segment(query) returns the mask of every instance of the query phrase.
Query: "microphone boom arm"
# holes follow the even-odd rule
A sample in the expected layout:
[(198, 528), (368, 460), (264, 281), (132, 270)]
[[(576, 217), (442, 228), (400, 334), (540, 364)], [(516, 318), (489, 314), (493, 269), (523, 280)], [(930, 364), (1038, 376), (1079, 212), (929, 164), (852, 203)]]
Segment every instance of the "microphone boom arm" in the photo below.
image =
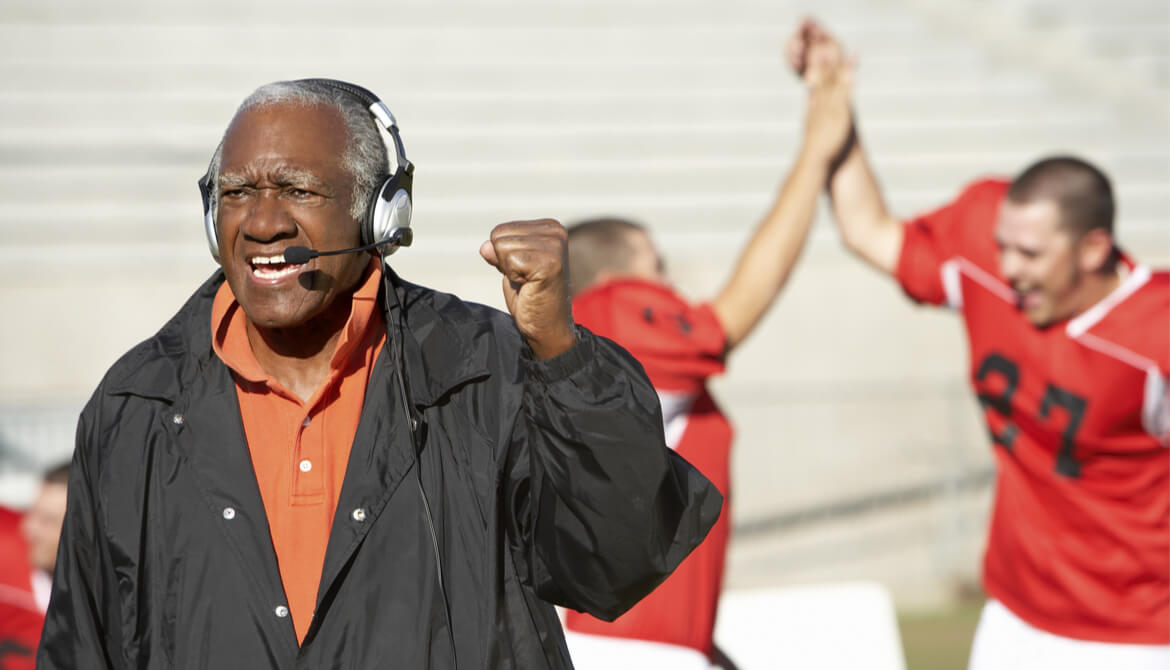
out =
[(286, 263), (297, 265), (306, 263), (311, 259), (321, 256), (328, 256), (359, 252), (368, 250), (388, 244), (395, 244), (399, 246), (410, 246), (413, 238), (412, 229), (404, 227), (395, 229), (388, 238), (369, 244), (353, 248), (329, 251), (320, 251), (301, 246), (293, 246), (286, 249), (283, 254)]

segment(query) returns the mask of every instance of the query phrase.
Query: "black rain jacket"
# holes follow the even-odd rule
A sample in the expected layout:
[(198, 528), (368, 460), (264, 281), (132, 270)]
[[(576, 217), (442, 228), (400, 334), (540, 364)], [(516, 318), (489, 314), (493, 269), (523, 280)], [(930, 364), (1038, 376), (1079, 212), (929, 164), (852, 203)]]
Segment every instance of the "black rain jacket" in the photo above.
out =
[(111, 368), (81, 414), (59, 558), (38, 660), (41, 670), (201, 668), (213, 669), (572, 668), (552, 602), (612, 620), (656, 586), (704, 536), (719, 512), (721, 496), (705, 478), (665, 446), (658, 398), (637, 362), (615, 344), (581, 329), (575, 347), (551, 361), (535, 361), (508, 314), (401, 281), (390, 273), (396, 310), (403, 312), (409, 389), (422, 421), (421, 451), (415, 452), (386, 344), (372, 372), (327, 547), (313, 623), (298, 647), (243, 429), (231, 372), (211, 350), (210, 309), (223, 275), (217, 271), (158, 334), (134, 348)]

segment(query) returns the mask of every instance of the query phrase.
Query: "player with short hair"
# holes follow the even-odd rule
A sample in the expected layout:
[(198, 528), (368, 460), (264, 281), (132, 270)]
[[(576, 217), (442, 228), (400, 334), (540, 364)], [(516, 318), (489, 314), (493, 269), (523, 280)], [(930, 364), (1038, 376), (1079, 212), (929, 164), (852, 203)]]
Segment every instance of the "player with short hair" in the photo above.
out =
[[(901, 223), (889, 211), (856, 134), (829, 183), (832, 206), (845, 244), (876, 268), (894, 277), (914, 301), (951, 307), (963, 316), (970, 347), (970, 377), (989, 426), (997, 469), (994, 506), (984, 565), (984, 585), (989, 597), (970, 656), (972, 670), (1170, 668), (1170, 431), (1170, 272), (1150, 270), (1117, 248), (1113, 233), (1114, 202), (1109, 180), (1098, 168), (1079, 158), (1060, 156), (1037, 161), (1012, 181), (996, 178), (974, 181), (947, 206)], [(802, 25), (788, 50), (793, 67), (800, 73), (809, 59), (842, 59), (840, 43), (811, 20)]]
[(847, 63), (814, 72), (809, 110), (801, 151), (769, 212), (756, 228), (721, 291), (708, 302), (690, 303), (668, 284), (662, 259), (644, 226), (622, 218), (600, 218), (571, 225), (567, 236), (574, 319), (580, 324), (622, 345), (642, 363), (661, 400), (667, 444), (690, 462), (725, 494), (724, 511), (705, 540), (662, 585), (611, 624), (574, 611), (565, 614), (571, 652), (581, 670), (653, 667), (706, 668), (712, 660), (724, 668), (734, 666), (714, 645), (713, 632), (730, 530), (729, 512), (731, 427), (705, 386), (708, 378), (723, 371), (727, 355), (751, 333), (779, 293), (799, 258), (833, 159), (850, 130), (848, 94), (853, 72)]

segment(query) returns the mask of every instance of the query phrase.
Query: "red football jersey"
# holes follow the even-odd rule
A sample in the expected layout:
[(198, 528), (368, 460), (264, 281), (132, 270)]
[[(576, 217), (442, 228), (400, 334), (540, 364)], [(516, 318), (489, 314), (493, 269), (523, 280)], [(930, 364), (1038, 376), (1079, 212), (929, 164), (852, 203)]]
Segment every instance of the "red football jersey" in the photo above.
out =
[(896, 276), (908, 294), (919, 301), (953, 306), (964, 316), (970, 349), (970, 377), (988, 423), (997, 463), (996, 493), (984, 566), (985, 590), (1026, 622), (1057, 635), (1095, 641), (1146, 644), (1170, 644), (1170, 466), (1167, 376), (1170, 369), (1170, 274), (1124, 261), (1128, 271), (1118, 288), (1094, 307), (1071, 319), (1043, 328), (1034, 327), (1017, 307), (1016, 295), (999, 273), (994, 229), (1009, 183), (988, 179), (969, 186), (953, 204), (908, 222)]
[(712, 639), (730, 529), (729, 508), (731, 426), (706, 389), (706, 378), (723, 371), (726, 336), (709, 305), (691, 306), (667, 287), (641, 280), (623, 279), (596, 286), (578, 295), (572, 304), (575, 322), (621, 345), (641, 363), (662, 399), (666, 443), (704, 474), (725, 495), (720, 517), (705, 539), (658, 588), (611, 624), (572, 610), (566, 613), (566, 627), (578, 632), (661, 642), (684, 646), (711, 655)]
[(28, 548), (19, 528), (21, 515), (17, 512), (0, 506), (0, 670), (31, 670), (34, 666), (34, 655), (39, 641), (44, 616), (37, 604), (30, 578), (32, 573), (28, 560)]

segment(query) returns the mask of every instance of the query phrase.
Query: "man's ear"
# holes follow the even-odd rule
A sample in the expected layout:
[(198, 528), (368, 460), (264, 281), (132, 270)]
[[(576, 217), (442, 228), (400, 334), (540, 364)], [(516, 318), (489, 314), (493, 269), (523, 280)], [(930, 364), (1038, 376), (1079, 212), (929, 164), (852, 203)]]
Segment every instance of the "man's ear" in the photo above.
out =
[(1108, 270), (1107, 265), (1112, 257), (1114, 249), (1114, 243), (1111, 234), (1102, 228), (1094, 228), (1084, 234), (1078, 243), (1077, 254), (1077, 260), (1081, 270), (1090, 273), (1094, 273)]

